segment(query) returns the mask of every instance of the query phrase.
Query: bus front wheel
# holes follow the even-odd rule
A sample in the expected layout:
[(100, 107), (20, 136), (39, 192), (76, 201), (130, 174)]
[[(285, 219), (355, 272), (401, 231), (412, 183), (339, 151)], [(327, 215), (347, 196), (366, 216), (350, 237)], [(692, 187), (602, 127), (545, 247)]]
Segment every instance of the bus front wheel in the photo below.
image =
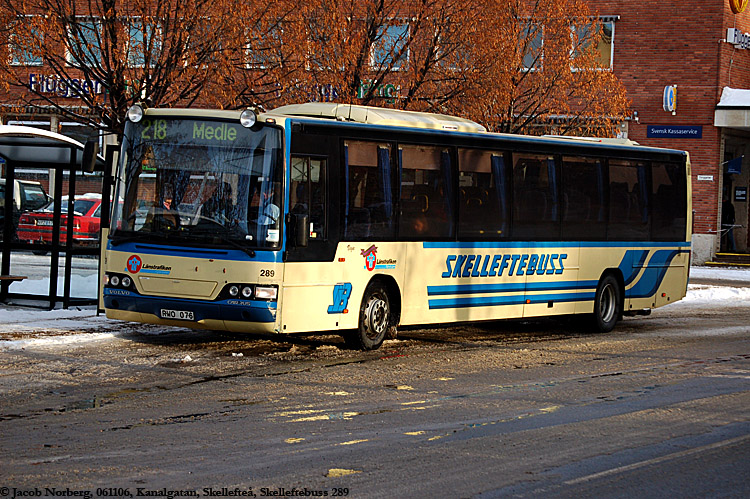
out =
[(358, 329), (346, 336), (347, 343), (354, 348), (365, 350), (374, 350), (379, 348), (389, 332), (393, 328), (391, 314), (390, 301), (385, 287), (381, 283), (373, 282), (366, 288), (360, 308)]
[(620, 285), (617, 279), (613, 275), (607, 274), (601, 279), (598, 285), (595, 297), (592, 324), (595, 331), (603, 333), (610, 332), (615, 326), (622, 313), (622, 293)]

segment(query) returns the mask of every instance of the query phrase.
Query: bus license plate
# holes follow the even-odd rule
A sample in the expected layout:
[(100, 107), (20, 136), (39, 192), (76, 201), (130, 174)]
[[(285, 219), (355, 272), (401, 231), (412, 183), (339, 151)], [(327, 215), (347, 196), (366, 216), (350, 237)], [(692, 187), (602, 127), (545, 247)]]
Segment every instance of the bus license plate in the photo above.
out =
[(187, 311), (164, 309), (160, 309), (160, 317), (164, 319), (172, 319), (193, 321), (195, 320), (193, 311)]

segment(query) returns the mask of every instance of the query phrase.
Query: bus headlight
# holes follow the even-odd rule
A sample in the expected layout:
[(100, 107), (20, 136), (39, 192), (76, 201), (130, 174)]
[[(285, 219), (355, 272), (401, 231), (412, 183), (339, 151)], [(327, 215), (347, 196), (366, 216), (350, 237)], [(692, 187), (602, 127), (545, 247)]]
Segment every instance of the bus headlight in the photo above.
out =
[(120, 279), (117, 275), (113, 275), (109, 280), (109, 281), (112, 286), (118, 286), (120, 282)]
[(246, 286), (242, 288), (242, 297), (248, 299), (252, 296), (253, 290), (252, 292), (252, 287), (248, 286)]
[(130, 277), (126, 276), (122, 278), (121, 283), (122, 281), (122, 286), (127, 288), (130, 287), (130, 286), (132, 282)]
[(230, 296), (235, 297), (237, 297), (239, 294), (239, 287), (235, 285), (233, 285), (229, 288), (229, 292)]
[(255, 298), (258, 299), (275, 300), (277, 297), (277, 288), (273, 287), (266, 287), (256, 286), (255, 291)]
[(136, 123), (140, 121), (143, 117), (144, 111), (143, 107), (139, 104), (135, 104), (129, 108), (127, 112), (127, 118), (132, 122)]
[(246, 128), (250, 128), (255, 125), (257, 121), (257, 117), (255, 112), (251, 109), (245, 109), (241, 114), (240, 118), (240, 122), (242, 126)]

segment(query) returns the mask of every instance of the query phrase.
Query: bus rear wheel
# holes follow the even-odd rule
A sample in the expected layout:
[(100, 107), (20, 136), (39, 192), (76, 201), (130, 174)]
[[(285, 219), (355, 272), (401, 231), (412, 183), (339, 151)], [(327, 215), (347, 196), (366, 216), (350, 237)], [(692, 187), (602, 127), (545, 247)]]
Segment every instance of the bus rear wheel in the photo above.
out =
[(616, 324), (622, 314), (622, 291), (618, 281), (612, 274), (606, 274), (600, 281), (597, 288), (594, 304), (594, 310), (592, 320), (592, 325), (595, 331), (603, 333), (612, 331)]
[(391, 314), (390, 301), (385, 287), (381, 283), (373, 282), (366, 288), (360, 308), (358, 329), (346, 336), (347, 343), (350, 347), (365, 350), (374, 350), (379, 348), (388, 334), (390, 334), (393, 328)]

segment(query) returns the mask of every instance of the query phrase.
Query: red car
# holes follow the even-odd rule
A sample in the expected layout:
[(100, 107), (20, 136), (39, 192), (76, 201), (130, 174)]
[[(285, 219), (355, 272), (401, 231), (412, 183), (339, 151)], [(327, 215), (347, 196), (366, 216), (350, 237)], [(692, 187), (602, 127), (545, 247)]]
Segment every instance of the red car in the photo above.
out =
[[(99, 239), (101, 204), (101, 194), (89, 193), (76, 196), (74, 203), (73, 242), (78, 245), (96, 245)], [(20, 217), (17, 232), (20, 241), (35, 244), (48, 244), (52, 243), (53, 216), (54, 204), (51, 202), (41, 209), (24, 213)], [(68, 208), (68, 200), (66, 195), (62, 200), (60, 222), (60, 244), (65, 244), (67, 240)]]

